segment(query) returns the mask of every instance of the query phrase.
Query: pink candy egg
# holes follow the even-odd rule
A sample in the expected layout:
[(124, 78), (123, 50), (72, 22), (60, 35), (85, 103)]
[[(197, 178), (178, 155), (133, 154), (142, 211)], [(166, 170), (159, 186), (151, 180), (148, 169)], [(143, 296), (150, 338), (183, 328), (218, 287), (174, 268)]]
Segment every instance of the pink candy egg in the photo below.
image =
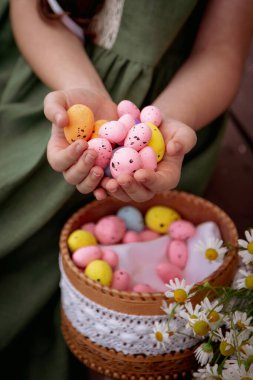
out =
[(147, 284), (137, 284), (133, 287), (132, 291), (135, 292), (151, 293), (154, 292), (154, 289)]
[(139, 233), (139, 234), (141, 241), (149, 241), (159, 238), (161, 235), (158, 233), (154, 231), (147, 229), (145, 229), (145, 230)]
[(140, 111), (136, 105), (132, 102), (128, 100), (124, 100), (120, 102), (117, 107), (118, 116), (120, 117), (125, 114), (129, 114), (135, 119), (139, 119), (140, 113)]
[(102, 253), (101, 249), (97, 246), (88, 246), (77, 249), (73, 254), (72, 257), (73, 262), (79, 267), (81, 268), (85, 268), (90, 262), (94, 260), (101, 259), (102, 255)]
[(120, 268), (113, 273), (113, 276), (112, 280), (111, 287), (112, 288), (123, 291), (128, 289), (130, 281), (130, 277), (128, 273)]
[(122, 240), (123, 237), (126, 229), (125, 224), (123, 220), (114, 215), (109, 215), (99, 220), (95, 227), (95, 234), (100, 243), (105, 244), (114, 244)]
[(152, 136), (152, 132), (150, 128), (150, 127), (143, 123), (139, 123), (141, 124), (137, 124), (130, 129), (125, 139), (124, 144), (125, 147), (129, 147), (134, 149), (137, 151), (139, 151), (147, 145), (150, 140)]
[(155, 171), (157, 167), (157, 158), (156, 154), (152, 148), (148, 146), (145, 147), (139, 151), (140, 157), (141, 155), (142, 167), (145, 169), (149, 169)]
[(164, 283), (168, 283), (172, 278), (172, 280), (175, 278), (181, 279), (182, 277), (182, 273), (179, 267), (176, 266), (171, 263), (167, 262), (162, 262), (164, 263), (159, 264), (156, 269), (157, 275), (161, 278)]
[(103, 138), (95, 138), (93, 139), (88, 141), (88, 145), (89, 149), (91, 149), (95, 150), (98, 154), (97, 159), (96, 157), (95, 165), (97, 165), (101, 167), (101, 168), (105, 168), (109, 162), (111, 158), (112, 154), (112, 147), (110, 143), (107, 139)]
[(122, 240), (123, 243), (127, 243), (140, 242), (141, 240), (139, 235), (140, 234), (135, 231), (132, 231), (130, 230), (126, 232)]
[(194, 236), (196, 232), (196, 228), (195, 227), (191, 222), (184, 220), (179, 220), (170, 224), (168, 231), (169, 236), (173, 239), (184, 240), (188, 239)]
[(118, 256), (113, 250), (109, 249), (102, 248), (102, 260), (106, 261), (109, 265), (113, 268), (117, 267), (119, 259), (118, 260)]
[(118, 144), (124, 140), (126, 136), (128, 130), (126, 129), (125, 125), (121, 123), (118, 121), (111, 121), (106, 123), (101, 126), (98, 132), (99, 136), (108, 140), (109, 142)]
[(95, 223), (93, 223), (89, 222), (91, 223), (86, 223), (81, 226), (81, 229), (87, 231), (91, 232), (94, 236), (95, 234)]
[(143, 108), (140, 114), (140, 119), (142, 123), (149, 122), (150, 122), (157, 126), (158, 127), (161, 123), (162, 119), (160, 110), (156, 107), (151, 105)]
[(188, 251), (187, 246), (185, 242), (181, 240), (171, 240), (169, 244), (167, 254), (169, 259), (171, 263), (179, 267), (182, 271), (185, 267), (187, 262), (188, 256)]
[(134, 172), (142, 167), (142, 164), (141, 159), (139, 153), (135, 150), (131, 148), (125, 147), (121, 147), (123, 148), (120, 148), (114, 153), (110, 162), (110, 169), (112, 177), (116, 178), (121, 174), (126, 173), (132, 175)]
[(129, 114), (125, 114), (121, 116), (118, 120), (118, 122), (119, 122), (125, 126), (127, 132), (136, 124), (135, 121), (135, 119)]

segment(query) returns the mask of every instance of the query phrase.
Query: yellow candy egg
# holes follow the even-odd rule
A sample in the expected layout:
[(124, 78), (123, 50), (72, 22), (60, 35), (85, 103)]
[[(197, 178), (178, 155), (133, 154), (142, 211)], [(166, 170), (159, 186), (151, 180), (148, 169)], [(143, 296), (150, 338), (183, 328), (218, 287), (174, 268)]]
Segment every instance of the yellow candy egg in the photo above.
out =
[(168, 228), (170, 224), (176, 220), (181, 219), (180, 215), (174, 210), (168, 207), (164, 206), (155, 206), (153, 207), (152, 207), (146, 212), (145, 217), (145, 222), (148, 227), (152, 230), (158, 232), (162, 234), (166, 234), (168, 232)]
[(64, 127), (64, 133), (67, 140), (70, 144), (79, 139), (83, 139), (88, 141), (92, 133), (94, 122), (94, 117), (93, 113), (90, 108), (84, 105), (80, 104), (76, 104), (72, 106), (67, 110), (69, 121), (68, 126)]
[(91, 139), (96, 138), (98, 138), (99, 137), (98, 132), (100, 127), (108, 121), (106, 120), (100, 119), (102, 120), (97, 120), (94, 125), (93, 130), (91, 137)]
[(91, 279), (98, 282), (102, 285), (109, 286), (111, 283), (113, 274), (112, 269), (109, 264), (105, 261), (101, 260), (94, 260), (88, 264), (85, 270), (84, 274)]
[(69, 249), (73, 252), (82, 247), (94, 245), (97, 245), (97, 242), (95, 237), (91, 232), (79, 229), (78, 229), (74, 231), (69, 235), (67, 242)]
[(155, 152), (157, 156), (157, 162), (161, 161), (164, 155), (165, 151), (165, 144), (162, 133), (160, 132), (159, 128), (150, 122), (145, 123), (151, 128), (152, 132), (152, 136), (148, 144), (148, 146), (152, 147)]

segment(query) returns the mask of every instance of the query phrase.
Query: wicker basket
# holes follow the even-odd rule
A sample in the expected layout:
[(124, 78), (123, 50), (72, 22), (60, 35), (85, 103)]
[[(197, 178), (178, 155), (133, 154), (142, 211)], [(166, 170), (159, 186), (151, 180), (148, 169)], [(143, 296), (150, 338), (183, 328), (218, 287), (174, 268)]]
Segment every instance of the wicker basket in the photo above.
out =
[[(85, 223), (98, 221), (103, 216), (116, 213), (118, 209), (126, 204), (110, 198), (99, 202), (95, 201), (84, 207), (72, 216), (63, 227), (60, 239), (61, 262), (62, 272), (70, 287), (83, 296), (92, 303), (94, 312), (101, 312), (101, 322), (104, 318), (101, 309), (111, 311), (114, 318), (122, 320), (122, 316), (128, 315), (134, 318), (160, 318), (164, 314), (160, 307), (164, 297), (164, 293), (139, 293), (120, 291), (103, 286), (87, 278), (72, 262), (67, 245), (67, 239), (70, 233)], [(167, 354), (157, 355), (137, 354), (133, 355), (124, 353), (113, 347), (106, 347), (102, 344), (97, 344), (75, 328), (69, 320), (63, 306), (62, 311), (62, 329), (64, 337), (69, 347), (76, 357), (87, 366), (104, 375), (119, 379), (150, 379), (168, 379), (186, 375), (196, 364), (194, 360), (194, 351), (196, 343), (187, 348), (183, 347), (177, 352), (171, 352)], [(172, 208), (179, 212), (182, 217), (191, 221), (196, 225), (206, 221), (214, 221), (220, 229), (223, 240), (235, 246), (238, 238), (236, 229), (232, 221), (225, 212), (210, 202), (196, 196), (182, 192), (173, 191), (155, 196), (152, 200), (144, 203), (130, 203), (144, 214), (148, 208), (157, 205), (164, 205)], [(223, 263), (213, 274), (204, 280), (214, 285), (229, 285), (232, 281), (238, 266), (237, 253), (232, 248), (226, 255)], [(74, 302), (70, 305), (77, 314), (79, 306)], [(193, 303), (199, 302), (200, 296), (193, 298)], [(82, 315), (84, 325), (86, 317)]]

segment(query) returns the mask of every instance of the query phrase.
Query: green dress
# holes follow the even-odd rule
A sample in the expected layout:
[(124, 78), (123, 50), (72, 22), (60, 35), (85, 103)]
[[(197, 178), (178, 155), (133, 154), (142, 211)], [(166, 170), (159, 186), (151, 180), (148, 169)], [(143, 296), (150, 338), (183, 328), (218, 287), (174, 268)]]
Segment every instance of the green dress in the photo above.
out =
[[(69, 353), (62, 339), (59, 326), (59, 297), (58, 242), (60, 230), (68, 217), (78, 208), (90, 200), (93, 196), (82, 196), (63, 180), (62, 175), (53, 171), (49, 166), (46, 159), (46, 147), (51, 127), (43, 114), (43, 98), (49, 91), (34, 74), (17, 49), (11, 31), (8, 12), (8, 0), (1, 0), (0, 5), (0, 184), (0, 224), (1, 228), (0, 263), (0, 355), (1, 373), (8, 373), (8, 379), (39, 380), (85, 378), (84, 369)], [(125, 99), (130, 99), (140, 107), (151, 103), (167, 84), (189, 54), (205, 5), (205, 1), (189, 0), (125, 0), (120, 29), (114, 47), (109, 50), (87, 43), (86, 48), (98, 72), (115, 102)], [(186, 158), (179, 188), (195, 193), (201, 194), (205, 188), (214, 166), (222, 128), (220, 118), (200, 132), (197, 146)]]

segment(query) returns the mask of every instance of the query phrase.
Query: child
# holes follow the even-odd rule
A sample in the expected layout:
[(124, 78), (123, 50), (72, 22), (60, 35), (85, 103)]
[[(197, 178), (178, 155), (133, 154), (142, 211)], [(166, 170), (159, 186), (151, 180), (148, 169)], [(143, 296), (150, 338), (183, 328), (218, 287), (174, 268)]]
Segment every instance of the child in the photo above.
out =
[[(69, 214), (85, 201), (82, 194), (94, 193), (99, 200), (108, 194), (123, 200), (145, 201), (158, 192), (175, 188), (180, 178), (179, 188), (200, 194), (204, 190), (213, 169), (222, 130), (222, 114), (233, 98), (238, 87), (252, 33), (253, 5), (252, 0), (214, 0), (210, 1), (146, 0), (106, 0), (98, 14), (94, 38), (85, 38), (84, 44), (79, 29), (57, 17), (46, 19), (40, 13), (34, 0), (10, 0), (10, 13), (13, 32), (23, 58), (16, 47), (9, 25), (7, 0), (2, 0), (0, 7), (1, 34), (0, 39), (0, 81), (2, 92), (0, 107), (1, 132), (3, 137), (1, 148), (1, 229), (1, 317), (0, 342), (4, 367), (8, 368), (9, 377), (23, 379), (68, 379), (66, 350), (59, 332), (59, 320), (53, 327), (54, 314), (59, 315), (56, 306), (58, 277), (57, 262), (57, 242), (60, 229)], [(84, 103), (93, 109), (96, 118), (115, 119), (116, 104), (123, 99), (130, 99), (139, 106), (154, 104), (160, 108), (164, 121), (161, 129), (167, 143), (167, 154), (156, 173), (141, 170), (135, 173), (135, 177), (123, 176), (117, 180), (105, 179), (101, 182), (103, 174), (99, 167), (94, 167), (95, 151), (87, 151), (87, 144), (81, 140), (67, 147), (63, 134), (63, 126), (67, 124), (66, 108), (75, 103)], [(45, 115), (53, 124), (47, 151), (48, 160), (54, 171), (50, 169), (46, 161), (45, 149), (50, 132), (42, 113), (42, 103), (45, 96)], [(77, 2), (62, 1), (63, 10), (68, 10), (69, 3), (82, 4)], [(51, 8), (58, 10), (56, 1), (50, 1)], [(197, 145), (192, 149), (196, 141), (195, 130), (198, 136)], [(63, 173), (65, 180), (55, 171)], [(106, 22), (106, 17), (113, 21)]]

